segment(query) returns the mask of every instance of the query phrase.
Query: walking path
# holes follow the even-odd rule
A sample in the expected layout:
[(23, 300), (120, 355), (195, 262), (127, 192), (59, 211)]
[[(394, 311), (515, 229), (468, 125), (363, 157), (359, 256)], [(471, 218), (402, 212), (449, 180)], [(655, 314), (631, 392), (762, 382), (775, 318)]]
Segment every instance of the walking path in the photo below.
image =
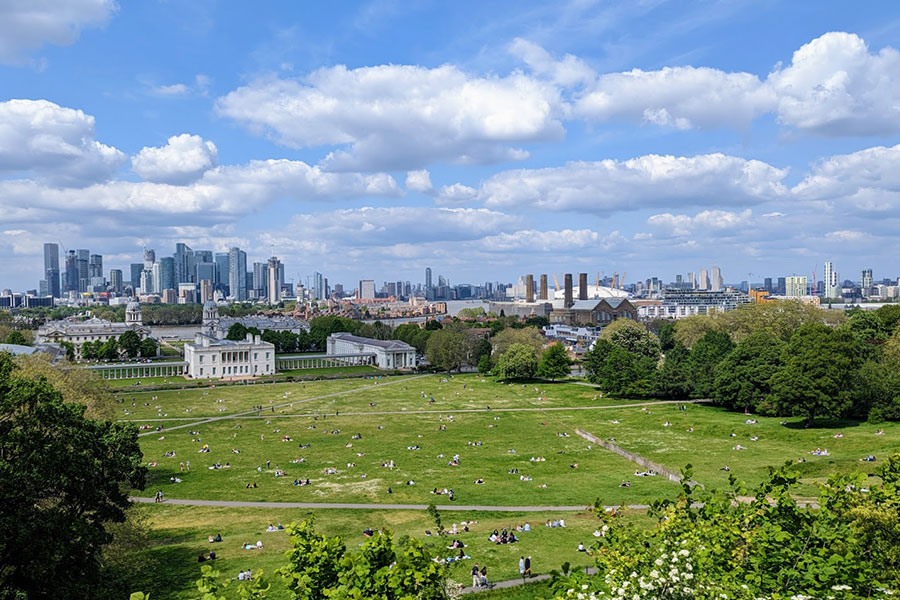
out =
[[(261, 501), (235, 501), (213, 500), (183, 499), (164, 499), (165, 504), (196, 506), (258, 508), (285, 509), (345, 509), (426, 510), (428, 505), (422, 504), (342, 503), (269, 502)], [(592, 508), (584, 505), (572, 506), (501, 506), (479, 505), (463, 505), (452, 504), (435, 506), (440, 511), (482, 511), (505, 512), (579, 512)], [(137, 497), (130, 497), (131, 502), (144, 503), (156, 503), (155, 498)], [(646, 509), (649, 505), (640, 504), (627, 506), (632, 509)]]
[[(489, 591), (493, 589), (504, 589), (522, 585), (528, 583), (543, 581), (550, 579), (550, 574), (542, 574), (529, 577), (526, 579), (521, 578), (502, 581), (494, 583), (488, 588), (475, 588), (471, 586), (465, 587), (461, 590), (461, 594), (468, 594)], [(597, 573), (597, 568), (593, 567), (583, 569), (589, 575)]]
[[(426, 409), (387, 411), (341, 412), (336, 417), (348, 416), (430, 414), (452, 414), (495, 412), (529, 412), (619, 409), (668, 404), (689, 404), (703, 401), (684, 401), (670, 400), (668, 401), (651, 401), (627, 404), (592, 406), (558, 407), (527, 407), (505, 408), (455, 409), (434, 410)], [(256, 410), (251, 410), (249, 415), (245, 413), (235, 413), (217, 418), (265, 419), (282, 418), (301, 418), (319, 416), (323, 413), (262, 414), (258, 415)], [(122, 419), (118, 421), (127, 422), (154, 422), (194, 420), (198, 417), (162, 417), (160, 418)], [(329, 395), (295, 401), (291, 404), (315, 400), (349, 392), (341, 392)], [(273, 408), (279, 408), (285, 405), (278, 405)], [(273, 407), (265, 407), (266, 411)]]
[[(381, 388), (385, 386), (411, 381), (429, 375), (417, 375), (387, 382), (387, 383), (376, 384), (308, 398), (265, 407), (266, 410), (272, 410), (309, 402), (358, 392), (364, 390), (375, 388)], [(166, 428), (165, 431), (170, 431), (178, 429), (197, 426), (208, 423), (252, 415), (258, 415), (260, 411), (254, 409), (245, 411), (212, 417), (204, 418), (187, 423)], [(154, 435), (160, 433), (157, 431), (149, 431), (138, 435), (140, 436)]]

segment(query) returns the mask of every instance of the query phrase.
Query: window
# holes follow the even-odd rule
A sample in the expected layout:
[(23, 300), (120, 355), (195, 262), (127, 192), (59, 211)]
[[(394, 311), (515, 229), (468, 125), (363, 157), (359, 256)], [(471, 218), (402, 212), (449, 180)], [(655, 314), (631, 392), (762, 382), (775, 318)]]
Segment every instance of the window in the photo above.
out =
[(199, 370), (199, 374), (202, 376), (204, 373), (204, 371), (202, 367)]
[(203, 363), (204, 357), (202, 354), (200, 355), (199, 356), (199, 362), (202, 363)]
[(268, 352), (266, 352), (266, 359), (268, 360), (270, 356), (270, 353)]
[(254, 360), (258, 359), (258, 353), (256, 352), (254, 352), (254, 357), (253, 355)]
[(216, 375), (216, 367), (213, 367), (212, 372), (213, 375)]

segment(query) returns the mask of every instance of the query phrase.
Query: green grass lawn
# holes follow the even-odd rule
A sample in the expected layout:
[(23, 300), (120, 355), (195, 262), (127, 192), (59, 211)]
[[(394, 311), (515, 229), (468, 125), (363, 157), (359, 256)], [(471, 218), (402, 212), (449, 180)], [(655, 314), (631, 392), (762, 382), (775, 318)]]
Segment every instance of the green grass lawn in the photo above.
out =
[(294, 377), (298, 377), (322, 375), (340, 375), (363, 374), (377, 374), (382, 372), (378, 368), (368, 365), (350, 365), (346, 366), (298, 369), (282, 371), (277, 372), (280, 375)]
[[(538, 506), (587, 505), (599, 496), (605, 503), (645, 502), (676, 489), (675, 484), (661, 477), (643, 478), (628, 488), (617, 487), (623, 479), (633, 479), (634, 464), (599, 447), (589, 448), (587, 442), (541, 412), (507, 413), (457, 413), (451, 422), (446, 414), (349, 416), (231, 419), (142, 437), (145, 459), (159, 464), (151, 469), (148, 491), (162, 490), (168, 497), (221, 500), (445, 504), (448, 497), (431, 493), (434, 488), (454, 490), (457, 503), (510, 506), (534, 505)], [(298, 487), (292, 484), (296, 478), (310, 479), (311, 485)], [(191, 472), (181, 473), (179, 463), (191, 462)], [(456, 453), (461, 457), (459, 466), (447, 465)], [(256, 482), (259, 488), (246, 490), (246, 484)], [(172, 475), (182, 478), (182, 483), (171, 483)], [(231, 467), (210, 470), (215, 463)], [(531, 462), (531, 457), (544, 457), (544, 462)], [(208, 443), (210, 453), (197, 452)], [(286, 472), (286, 476), (275, 477), (278, 468)], [(395, 469), (381, 466), (394, 460)], [(571, 437), (559, 437), (566, 429)], [(283, 436), (290, 436), (291, 442), (281, 441)], [(175, 458), (163, 456), (174, 450)], [(483, 477), (484, 485), (474, 482)]]
[[(469, 571), (474, 563), (487, 566), (490, 579), (496, 581), (518, 578), (518, 560), (521, 555), (532, 556), (534, 574), (545, 573), (566, 561), (579, 566), (592, 565), (591, 558), (577, 551), (579, 541), (590, 546), (597, 523), (593, 513), (500, 513), (482, 512), (467, 514), (452, 512), (440, 513), (445, 529), (464, 520), (477, 520), (466, 534), (458, 524), (458, 534), (446, 537), (426, 536), (425, 530), (435, 531), (434, 523), (424, 511), (347, 511), (341, 510), (315, 511), (284, 509), (189, 507), (162, 504), (143, 507), (149, 513), (153, 526), (151, 554), (160, 563), (152, 583), (144, 587), (155, 600), (181, 600), (195, 597), (194, 581), (199, 575), (198, 554), (215, 550), (218, 557), (214, 566), (225, 576), (234, 577), (242, 569), (263, 569), (272, 587), (270, 598), (284, 600), (290, 596), (275, 571), (286, 563), (284, 552), (290, 547), (287, 532), (266, 533), (269, 524), (298, 522), (314, 516), (318, 530), (327, 535), (340, 535), (350, 551), (366, 541), (361, 531), (368, 526), (376, 530), (384, 527), (393, 531), (395, 541), (406, 535), (422, 540), (437, 555), (447, 557), (456, 555), (458, 551), (445, 548), (456, 538), (466, 544), (465, 552), (472, 558), (450, 564), (450, 578), (468, 586), (471, 581)], [(498, 546), (487, 539), (493, 529), (514, 528), (526, 522), (531, 525), (532, 531), (517, 533), (521, 542)], [(508, 598), (533, 598), (538, 596), (528, 594), (540, 588), (547, 597), (547, 589), (544, 585), (506, 592)], [(562, 517), (566, 520), (566, 528), (547, 528), (543, 522)], [(241, 550), (244, 542), (255, 543), (258, 539), (263, 542), (263, 550)], [(217, 533), (222, 533), (223, 542), (210, 544), (206, 538)], [(502, 597), (496, 591), (490, 598)]]
[[(641, 408), (632, 408), (600, 413), (567, 413), (558, 415), (567, 424), (580, 427), (604, 439), (615, 438), (615, 443), (628, 450), (677, 470), (689, 463), (694, 466), (695, 479), (709, 486), (725, 488), (730, 474), (750, 484), (760, 483), (767, 475), (767, 468), (791, 461), (803, 477), (802, 495), (816, 495), (815, 483), (824, 482), (829, 474), (835, 472), (873, 471), (888, 454), (900, 451), (900, 423), (885, 423), (877, 425), (854, 421), (820, 421), (815, 428), (804, 428), (801, 419), (749, 416), (711, 406), (688, 405), (683, 413), (675, 404)], [(809, 453), (817, 448), (828, 450), (829, 456), (817, 456)], [(860, 462), (860, 458), (871, 454), (876, 456), (876, 463)], [(745, 424), (746, 419), (757, 419), (758, 424)], [(738, 444), (747, 450), (733, 450)], [(885, 435), (876, 435), (877, 430), (883, 430)], [(720, 470), (727, 465), (731, 472)]]

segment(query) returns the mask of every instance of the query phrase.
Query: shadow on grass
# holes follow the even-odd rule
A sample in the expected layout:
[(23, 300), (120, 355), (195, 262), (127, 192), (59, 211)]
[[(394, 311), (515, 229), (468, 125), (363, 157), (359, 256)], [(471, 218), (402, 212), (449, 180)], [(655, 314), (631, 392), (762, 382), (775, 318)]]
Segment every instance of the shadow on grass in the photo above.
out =
[(184, 546), (166, 545), (160, 545), (148, 550), (155, 560), (157, 572), (153, 574), (149, 588), (141, 590), (149, 594), (155, 600), (162, 600), (175, 597), (186, 590), (196, 589), (194, 583), (199, 577), (202, 564), (215, 564), (213, 563), (197, 563), (197, 556), (192, 549)]
[(841, 429), (854, 427), (858, 427), (865, 424), (864, 421), (844, 419), (816, 419), (812, 426), (808, 426), (805, 420), (786, 422), (783, 426), (789, 429), (800, 430), (831, 429)]

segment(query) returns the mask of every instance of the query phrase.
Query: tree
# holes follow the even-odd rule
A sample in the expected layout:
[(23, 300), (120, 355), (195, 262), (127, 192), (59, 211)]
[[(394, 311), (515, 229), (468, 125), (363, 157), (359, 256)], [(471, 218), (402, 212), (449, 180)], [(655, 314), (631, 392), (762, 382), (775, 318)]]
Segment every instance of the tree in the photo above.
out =
[(230, 326), (228, 331), (226, 335), (226, 340), (236, 341), (240, 341), (245, 340), (249, 329), (240, 322), (236, 322)]
[(426, 330), (432, 331), (441, 330), (442, 326), (441, 322), (436, 319), (432, 319), (427, 321), (425, 325)]
[(20, 330), (12, 330), (6, 338), (4, 342), (8, 344), (23, 345), (29, 345), (27, 340)]
[(538, 328), (528, 327), (518, 329), (506, 328), (499, 332), (492, 338), (493, 352), (493, 356), (498, 357), (506, 352), (508, 348), (514, 344), (523, 344), (531, 347), (534, 351), (536, 356), (542, 349), (545, 341), (544, 337)]
[(140, 346), (140, 353), (142, 357), (148, 358), (156, 356), (158, 352), (158, 344), (153, 338), (147, 337), (141, 341)]
[(559, 379), (570, 376), (570, 362), (567, 351), (564, 345), (560, 343), (556, 343), (549, 346), (542, 354), (537, 367), (536, 373), (539, 377), (547, 379)]
[(900, 304), (887, 304), (874, 311), (875, 315), (882, 321), (884, 329), (889, 332), (895, 332), (900, 324)]
[(84, 341), (81, 346), (81, 358), (84, 360), (93, 360), (98, 358), (98, 353), (100, 342)]
[(106, 341), (99, 345), (97, 352), (98, 358), (102, 360), (116, 360), (119, 356), (119, 346), (117, 340), (114, 336), (110, 336)]
[(97, 596), (96, 588), (102, 589), (100, 551), (111, 539), (107, 523), (125, 520), (125, 512), (129, 505), (127, 488), (143, 488), (146, 475), (134, 425), (87, 419), (84, 405), (64, 402), (61, 394), (45, 380), (21, 379), (12, 367), (9, 359), (0, 353), (0, 383), (0, 507), (0, 594), (4, 597), (77, 599)]
[(441, 329), (432, 332), (428, 339), (426, 349), (426, 356), (430, 365), (448, 371), (458, 370), (465, 362), (469, 349), (466, 334), (448, 329)]
[(657, 394), (661, 396), (676, 399), (688, 398), (693, 391), (690, 369), (690, 351), (678, 342), (674, 342), (674, 346), (665, 353), (662, 365), (657, 372), (655, 386)]
[(671, 321), (664, 321), (660, 326), (658, 330), (658, 336), (662, 352), (666, 352), (675, 347), (676, 341), (675, 337), (676, 327), (675, 323)]
[(692, 315), (677, 321), (675, 325), (675, 340), (690, 350), (697, 341), (698, 341), (707, 333), (718, 329), (719, 325), (712, 315)]
[(595, 356), (592, 360), (590, 380), (599, 385), (607, 392), (613, 395), (625, 397), (643, 397), (649, 395), (653, 392), (656, 369), (656, 361), (646, 356), (635, 354), (611, 343), (607, 346), (601, 346), (601, 350), (605, 355), (601, 362), (596, 344), (594, 352)]
[(140, 351), (141, 338), (134, 330), (126, 330), (119, 338), (119, 345), (127, 356), (132, 359), (137, 357)]
[(473, 340), (471, 353), (471, 360), (472, 364), (479, 364), (484, 356), (487, 356), (489, 361), (492, 353), (493, 347), (489, 339), (480, 336)]
[(493, 367), (490, 355), (482, 355), (477, 364), (478, 372), (482, 374), (489, 374)]
[(618, 319), (607, 326), (601, 331), (600, 338), (609, 341), (613, 344), (631, 353), (647, 357), (656, 360), (660, 355), (660, 345), (658, 340), (641, 324), (630, 319)]
[(858, 391), (853, 409), (856, 416), (867, 419), (871, 422), (879, 422), (885, 420), (900, 420), (900, 370), (887, 361), (876, 361), (870, 360), (863, 363), (857, 377), (857, 387)]
[(822, 324), (807, 324), (799, 328), (785, 348), (782, 357), (783, 365), (771, 380), (775, 405), (780, 414), (788, 414), (805, 417), (807, 426), (812, 426), (817, 416), (839, 418), (851, 407), (856, 375), (861, 362), (856, 341), (851, 333), (844, 328), (834, 329)]
[(690, 369), (695, 395), (702, 398), (709, 398), (713, 393), (716, 367), (719, 363), (733, 348), (734, 344), (728, 334), (716, 331), (709, 331), (695, 343), (690, 353)]
[(518, 343), (514, 343), (501, 355), (497, 359), (493, 370), (496, 375), (505, 380), (526, 379), (534, 378), (538, 365), (537, 357), (533, 347), (526, 344)]
[(279, 570), (295, 600), (323, 600), (327, 597), (326, 592), (336, 585), (341, 567), (340, 562), (347, 550), (339, 537), (328, 538), (316, 531), (313, 520), (304, 520), (298, 525), (293, 523), (287, 527), (291, 548), (286, 554), (289, 563)]
[(767, 332), (758, 331), (743, 339), (716, 367), (712, 395), (716, 402), (732, 409), (758, 410), (762, 408), (764, 412), (770, 412), (772, 391), (771, 380), (781, 367), (785, 343)]

